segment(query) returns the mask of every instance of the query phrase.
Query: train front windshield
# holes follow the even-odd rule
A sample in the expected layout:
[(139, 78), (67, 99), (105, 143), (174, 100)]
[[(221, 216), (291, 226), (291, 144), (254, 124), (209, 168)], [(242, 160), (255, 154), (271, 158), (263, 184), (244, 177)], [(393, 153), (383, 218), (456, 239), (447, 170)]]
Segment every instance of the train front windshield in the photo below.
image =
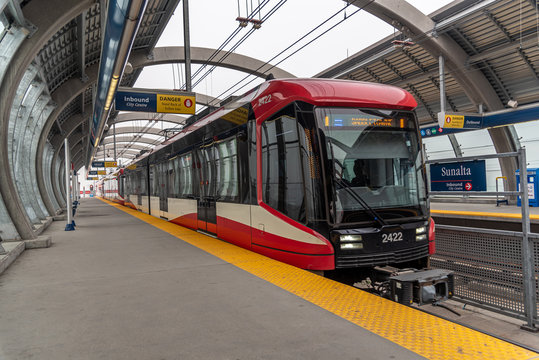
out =
[(316, 111), (323, 142), (326, 146), (326, 181), (330, 189), (328, 198), (330, 215), (334, 224), (348, 224), (374, 221), (377, 216), (390, 223), (408, 218), (423, 218), (426, 214), (426, 196), (420, 143), (418, 137), (414, 113), (391, 110), (372, 109), (318, 108)]

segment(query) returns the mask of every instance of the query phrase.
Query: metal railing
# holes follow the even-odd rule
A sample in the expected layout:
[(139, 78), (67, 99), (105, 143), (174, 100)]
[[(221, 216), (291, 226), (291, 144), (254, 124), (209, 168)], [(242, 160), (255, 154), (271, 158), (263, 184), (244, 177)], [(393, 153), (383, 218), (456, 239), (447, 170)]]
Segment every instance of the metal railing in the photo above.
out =
[[(517, 318), (528, 320), (525, 297), (525, 281), (522, 257), (522, 232), (517, 232), (461, 227), (445, 225), (436, 225), (436, 241), (437, 253), (431, 257), (431, 267), (450, 270), (455, 272), (455, 285), (454, 294), (457, 299), (497, 312)], [(539, 325), (537, 309), (537, 304), (530, 309), (531, 321), (526, 324), (531, 327)], [(535, 248), (535, 255), (534, 262), (539, 265), (539, 237), (529, 236)], [(535, 290), (535, 298), (539, 298), (539, 291), (536, 285)], [(536, 267), (535, 272), (537, 278), (538, 271)]]
[(442, 225), (436, 226), (436, 241), (437, 253), (431, 257), (431, 266), (455, 271), (455, 298), (459, 300), (525, 320), (523, 328), (534, 331), (538, 331), (539, 319), (537, 299), (539, 298), (539, 234), (530, 233), (526, 156), (525, 149), (521, 149), (517, 152), (492, 155), (443, 159), (427, 161), (427, 164), (509, 157), (517, 157), (520, 170), (520, 191), (486, 192), (429, 192), (430, 195), (450, 194), (461, 195), (514, 195), (521, 196), (522, 232), (518, 232), (471, 228)]

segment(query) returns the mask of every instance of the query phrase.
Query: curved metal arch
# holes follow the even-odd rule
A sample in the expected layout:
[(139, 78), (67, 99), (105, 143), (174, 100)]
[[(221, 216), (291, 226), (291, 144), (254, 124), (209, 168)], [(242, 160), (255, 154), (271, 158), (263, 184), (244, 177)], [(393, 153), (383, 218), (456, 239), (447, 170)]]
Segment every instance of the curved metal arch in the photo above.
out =
[[(142, 136), (132, 137), (128, 137), (124, 136), (120, 137), (116, 136), (116, 141), (117, 147), (121, 144), (135, 144), (140, 143), (144, 144), (153, 145), (157, 142), (162, 142), (162, 140), (148, 137), (147, 137), (143, 135)], [(112, 136), (110, 137), (104, 138), (102, 143), (106, 145), (111, 145), (115, 142)], [(110, 150), (110, 147), (107, 149)]]
[[(138, 156), (140, 155), (140, 150), (130, 149), (126, 149), (123, 154), (119, 157), (116, 159), (125, 159), (129, 161), (133, 160), (134, 159)], [(100, 160), (104, 159), (103, 158), (103, 153), (101, 152), (96, 155), (96, 157)], [(107, 158), (106, 156), (107, 161), (113, 161), (115, 160), (111, 157)], [(123, 162), (121, 165), (125, 165)]]
[[(116, 136), (120, 135), (131, 134), (138, 134), (142, 132), (143, 130), (146, 134), (155, 135), (162, 135), (162, 130), (160, 129), (155, 128), (145, 129), (144, 127), (138, 126), (131, 126), (127, 127), (120, 127), (115, 129)], [(109, 135), (103, 139), (109, 139), (107, 138), (114, 136), (112, 135)]]
[[(130, 151), (128, 150), (133, 150), (137, 151), (137, 155), (141, 150), (148, 150), (148, 146), (146, 145), (136, 144), (132, 144), (128, 147), (126, 147), (121, 150), (124, 152), (124, 153)], [(96, 156), (97, 159), (101, 159), (103, 157), (104, 151), (101, 149), (95, 153), (100, 155), (100, 157)]]
[[(130, 121), (151, 121), (156, 118), (156, 113), (151, 113), (141, 112), (137, 113), (133, 112), (128, 112), (126, 113), (121, 113), (115, 118), (113, 122), (117, 124)], [(178, 124), (184, 124), (188, 117), (188, 116), (177, 115), (175, 114), (160, 114), (159, 119), (160, 120)]]
[[(259, 77), (265, 78), (268, 74), (272, 73), (275, 78), (296, 78), (292, 74), (272, 65), (247, 56), (220, 50), (214, 58), (209, 64), (249, 73)], [(135, 69), (142, 67), (156, 65), (172, 63), (185, 63), (184, 51), (184, 47), (156, 47), (152, 52), (150, 56), (142, 49), (134, 51), (129, 57), (129, 61)], [(216, 50), (214, 49), (198, 47), (190, 47), (191, 63), (198, 64), (205, 64)], [(221, 62), (217, 61), (223, 57), (227, 58)]]
[[(0, 167), (0, 190), (8, 212), (20, 236), (24, 239), (32, 239), (36, 237), (27, 215), (23, 208), (15, 187), (13, 178), (9, 170), (9, 166), (7, 150), (7, 137), (11, 106), (14, 99), (16, 90), (26, 70), (37, 55), (39, 51), (60, 28), (94, 4), (92, 0), (52, 0), (47, 3), (48, 12), (43, 12), (43, 4), (39, 2), (29, 2), (24, 8), (24, 17), (36, 26), (37, 30), (31, 37), (26, 39), (21, 45), (7, 67), (6, 72), (11, 75), (5, 78), (0, 85)], [(46, 190), (44, 184), (40, 189), (42, 197), (46, 197)], [(47, 196), (48, 211), (53, 207)], [(38, 174), (42, 174), (42, 166), (39, 170)]]
[(64, 123), (62, 127), (63, 134), (55, 134), (50, 141), (51, 144), (58, 152), (63, 145), (63, 142), (66, 137), (68, 137), (86, 121), (89, 120), (81, 114), (75, 114), (67, 120)]
[[(447, 34), (431, 35), (435, 25), (432, 19), (404, 0), (362, 0), (352, 3), (356, 7), (361, 8), (400, 30), (409, 37), (422, 37), (421, 46), (436, 59), (440, 55), (444, 56), (446, 66), (468, 97), (476, 106), (483, 104), (491, 111), (503, 109), (504, 105), (489, 82), (483, 74), (475, 65), (467, 66), (468, 56), (464, 50)], [(510, 129), (504, 128), (493, 128), (488, 130), (497, 153), (512, 152), (518, 150), (519, 144), (515, 142)], [(514, 176), (517, 166), (517, 159), (503, 158), (499, 160), (502, 173), (508, 180), (508, 184), (511, 189), (516, 189), (516, 180)]]

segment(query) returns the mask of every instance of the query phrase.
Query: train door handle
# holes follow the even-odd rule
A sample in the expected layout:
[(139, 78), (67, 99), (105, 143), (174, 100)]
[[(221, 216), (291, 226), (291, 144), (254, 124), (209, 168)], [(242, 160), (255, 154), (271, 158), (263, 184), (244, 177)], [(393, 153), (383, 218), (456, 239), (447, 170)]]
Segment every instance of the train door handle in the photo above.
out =
[(266, 233), (265, 232), (265, 225), (261, 223), (260, 224), (259, 222), (258, 227), (262, 234)]

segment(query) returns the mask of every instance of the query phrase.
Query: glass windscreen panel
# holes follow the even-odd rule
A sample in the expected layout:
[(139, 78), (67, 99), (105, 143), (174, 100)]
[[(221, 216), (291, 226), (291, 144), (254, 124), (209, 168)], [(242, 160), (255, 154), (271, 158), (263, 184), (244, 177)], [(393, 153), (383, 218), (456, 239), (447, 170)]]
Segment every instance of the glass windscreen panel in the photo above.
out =
[(353, 223), (373, 220), (373, 214), (369, 207), (386, 220), (423, 216), (426, 211), (421, 149), (418, 137), (415, 117), (413, 113), (392, 110), (336, 108), (318, 108), (316, 113), (322, 139), (326, 145), (327, 157), (326, 161), (327, 179), (332, 192), (329, 209), (334, 223)]

